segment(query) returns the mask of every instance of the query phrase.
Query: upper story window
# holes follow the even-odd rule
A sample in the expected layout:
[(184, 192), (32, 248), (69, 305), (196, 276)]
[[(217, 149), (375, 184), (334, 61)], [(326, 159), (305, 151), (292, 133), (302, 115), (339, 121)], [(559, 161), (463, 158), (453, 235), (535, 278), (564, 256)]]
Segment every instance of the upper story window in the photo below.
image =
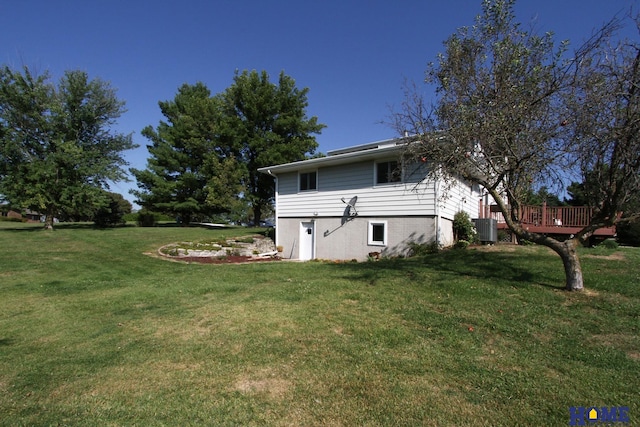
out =
[(402, 174), (401, 170), (397, 161), (387, 161), (385, 162), (380, 162), (376, 163), (376, 167), (375, 172), (376, 172), (375, 183), (378, 184), (393, 183), (402, 181)]
[(312, 172), (300, 173), (299, 176), (299, 191), (306, 191), (317, 190), (317, 170)]

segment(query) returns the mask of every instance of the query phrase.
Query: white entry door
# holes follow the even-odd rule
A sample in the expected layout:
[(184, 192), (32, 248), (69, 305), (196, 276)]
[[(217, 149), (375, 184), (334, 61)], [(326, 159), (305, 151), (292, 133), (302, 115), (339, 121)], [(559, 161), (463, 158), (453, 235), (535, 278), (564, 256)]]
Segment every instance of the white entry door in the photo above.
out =
[(299, 241), (300, 242), (299, 249), (299, 260), (309, 260), (314, 259), (315, 255), (315, 231), (314, 222), (301, 222)]

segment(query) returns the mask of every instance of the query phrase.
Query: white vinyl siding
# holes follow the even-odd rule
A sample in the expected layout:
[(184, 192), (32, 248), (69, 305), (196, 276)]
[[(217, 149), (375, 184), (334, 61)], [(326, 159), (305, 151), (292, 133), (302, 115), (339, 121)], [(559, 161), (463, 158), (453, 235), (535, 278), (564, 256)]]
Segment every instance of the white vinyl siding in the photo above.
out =
[(351, 164), (326, 167), (317, 169), (317, 192), (306, 192), (298, 193), (298, 172), (293, 172), (278, 174), (278, 217), (301, 217), (326, 216), (341, 217), (347, 206), (341, 199), (349, 200), (353, 197), (358, 196), (356, 208), (359, 216), (416, 215), (420, 216), (435, 215), (436, 207), (434, 183), (419, 181), (424, 174), (420, 167), (413, 167), (403, 183), (393, 183), (377, 186), (373, 186), (374, 161), (366, 161)]
[(469, 214), (470, 218), (477, 218), (479, 215), (479, 203), (480, 195), (478, 191), (472, 191), (472, 186), (461, 181), (457, 181), (454, 185), (452, 185), (447, 189), (448, 193), (446, 198), (442, 198), (440, 202), (440, 214), (441, 216), (452, 220), (457, 212), (463, 211)]

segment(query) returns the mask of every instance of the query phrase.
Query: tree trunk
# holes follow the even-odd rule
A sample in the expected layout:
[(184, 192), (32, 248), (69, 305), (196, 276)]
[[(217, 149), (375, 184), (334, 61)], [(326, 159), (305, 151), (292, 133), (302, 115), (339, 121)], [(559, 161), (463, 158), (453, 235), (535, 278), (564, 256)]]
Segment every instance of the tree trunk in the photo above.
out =
[(46, 213), (45, 216), (44, 229), (47, 230), (53, 230), (54, 219), (54, 215), (51, 213)]
[(509, 205), (505, 204), (504, 200), (500, 194), (493, 188), (488, 191), (498, 205), (502, 214), (506, 221), (509, 228), (515, 235), (519, 243), (524, 239), (547, 247), (551, 249), (559, 255), (563, 263), (565, 274), (565, 289), (568, 291), (582, 291), (584, 286), (581, 265), (577, 250), (577, 246), (581, 243), (579, 239), (574, 237), (564, 241), (560, 241), (548, 236), (536, 233), (531, 233), (525, 229), (519, 221), (520, 212), (517, 208), (509, 209), (508, 206), (520, 206), (515, 199), (509, 199)]
[(253, 205), (254, 221), (254, 225), (256, 226), (260, 226), (261, 216), (261, 207), (259, 204), (255, 204)]
[(576, 239), (570, 239), (564, 242), (558, 242), (558, 244), (550, 246), (561, 258), (563, 263), (565, 274), (565, 289), (568, 291), (582, 291), (584, 286), (581, 265), (577, 251), (577, 245), (578, 243)]

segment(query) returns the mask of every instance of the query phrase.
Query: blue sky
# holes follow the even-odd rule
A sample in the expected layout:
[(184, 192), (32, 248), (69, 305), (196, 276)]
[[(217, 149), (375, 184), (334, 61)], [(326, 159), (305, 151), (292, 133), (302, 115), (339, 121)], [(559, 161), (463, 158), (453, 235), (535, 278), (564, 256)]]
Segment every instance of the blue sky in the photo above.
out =
[[(442, 49), (442, 42), (459, 27), (472, 24), (481, 9), (481, 0), (430, 1), (426, 0), (315, 0), (208, 0), (5, 0), (0, 3), (0, 63), (18, 68), (24, 65), (41, 72), (48, 70), (56, 80), (67, 70), (80, 69), (110, 82), (118, 91), (118, 97), (126, 102), (127, 112), (118, 120), (117, 131), (131, 134), (140, 148), (125, 153), (131, 167), (146, 168), (148, 141), (139, 134), (146, 125), (156, 126), (162, 118), (157, 101), (173, 99), (180, 84), (202, 81), (215, 94), (231, 85), (235, 70), (266, 70), (274, 83), (281, 70), (295, 79), (298, 88), (310, 88), (308, 114), (328, 126), (317, 138), (322, 152), (338, 148), (380, 140), (396, 136), (392, 129), (381, 123), (402, 100), (402, 84), (405, 79), (421, 82), (427, 65)], [(554, 31), (558, 40), (569, 39), (575, 47), (595, 29), (621, 11), (638, 10), (640, 0), (521, 0), (515, 4), (517, 19), (524, 24), (533, 22), (538, 32)], [(116, 183), (111, 189), (132, 200), (128, 192), (136, 183)]]

